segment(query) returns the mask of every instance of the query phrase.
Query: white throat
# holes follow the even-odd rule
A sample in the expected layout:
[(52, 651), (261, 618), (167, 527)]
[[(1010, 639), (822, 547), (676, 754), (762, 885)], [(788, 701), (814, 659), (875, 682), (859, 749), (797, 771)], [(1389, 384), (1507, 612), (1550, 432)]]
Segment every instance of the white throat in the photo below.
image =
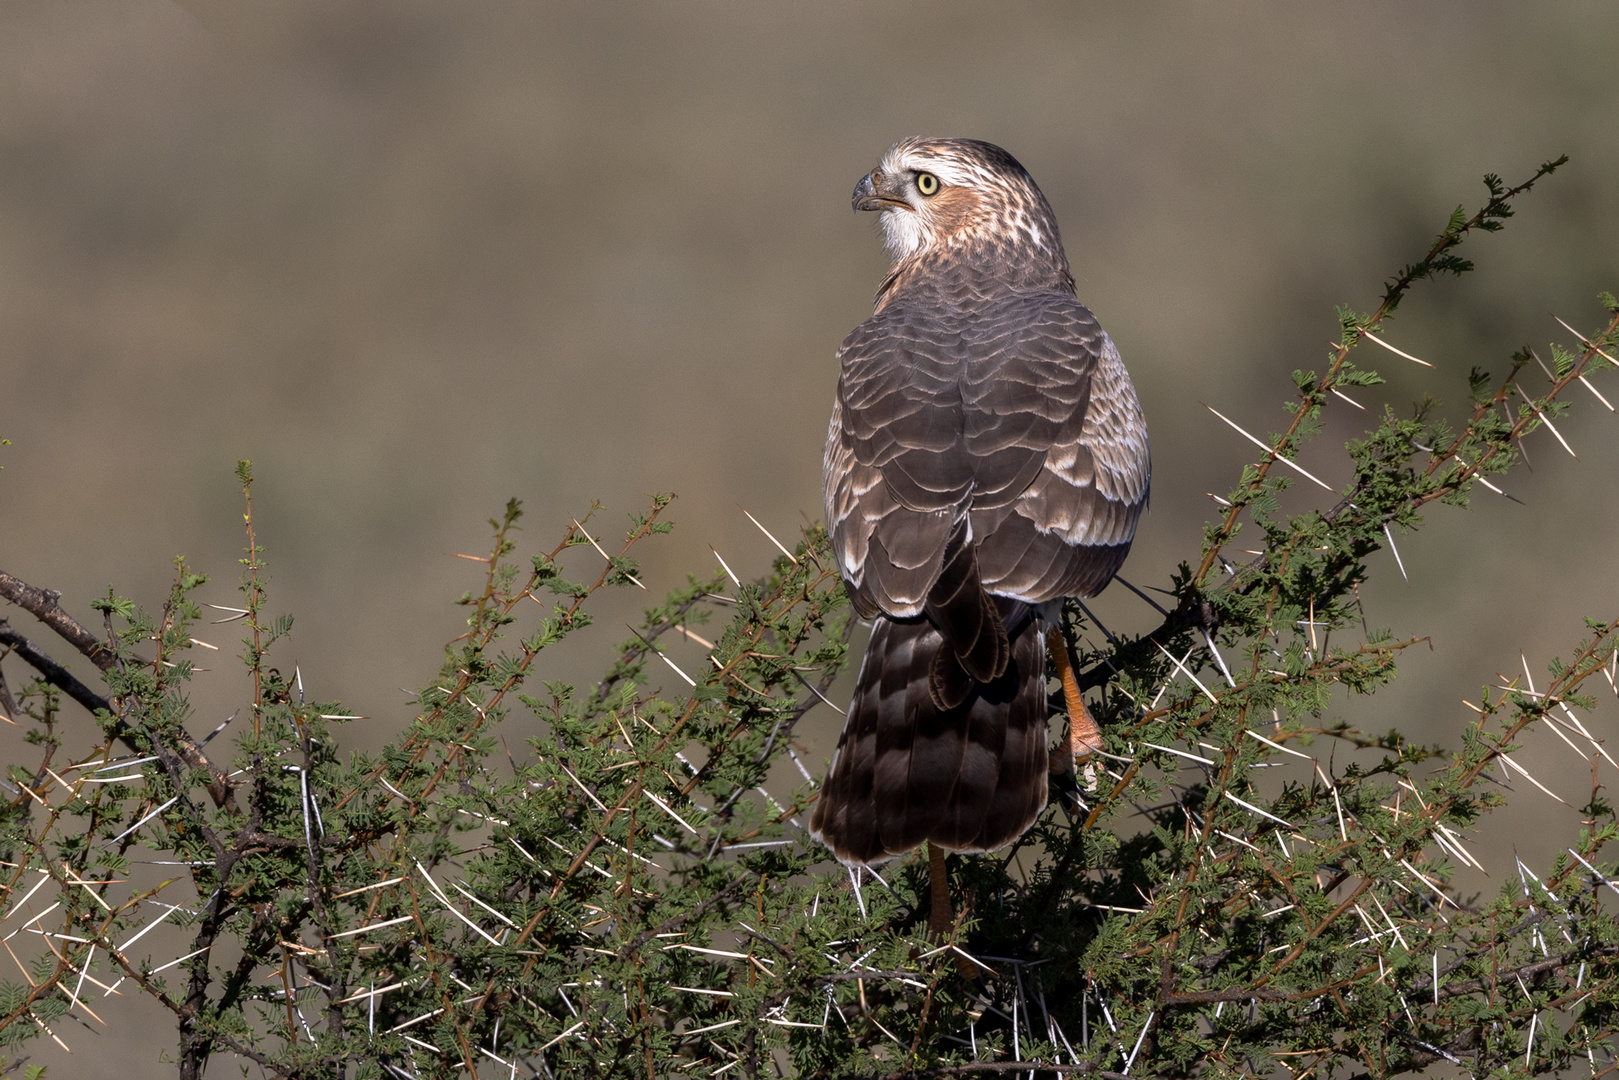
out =
[(913, 210), (890, 207), (883, 210), (878, 217), (884, 232), (885, 244), (893, 260), (897, 262), (914, 254), (924, 246), (925, 234), (919, 214)]

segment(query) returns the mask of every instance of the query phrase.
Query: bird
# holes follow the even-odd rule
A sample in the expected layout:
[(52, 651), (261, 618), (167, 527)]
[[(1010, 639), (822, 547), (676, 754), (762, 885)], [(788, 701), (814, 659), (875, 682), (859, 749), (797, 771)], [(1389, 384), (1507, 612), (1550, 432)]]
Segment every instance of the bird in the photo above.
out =
[[(874, 867), (928, 843), (940, 890), (944, 852), (983, 853), (1004, 846), (1026, 832), (1047, 804), (1048, 771), (1072, 768), (1102, 746), (1100, 730), (1084, 706), (1059, 625), (1063, 598), (1098, 594), (1120, 569), (1149, 500), (1151, 462), (1144, 413), (1118, 349), (1078, 297), (1053, 210), (1027, 170), (1000, 146), (972, 139), (912, 137), (895, 143), (853, 189), (853, 209), (876, 213), (892, 263), (876, 292), (873, 316), (851, 331), (838, 350), (839, 375), (824, 457), (825, 518), (838, 570), (855, 615), (873, 625), (847, 718), (811, 820), (811, 833), (849, 867)], [(1047, 652), (1064, 688), (1069, 733), (1054, 753), (1048, 745)]]

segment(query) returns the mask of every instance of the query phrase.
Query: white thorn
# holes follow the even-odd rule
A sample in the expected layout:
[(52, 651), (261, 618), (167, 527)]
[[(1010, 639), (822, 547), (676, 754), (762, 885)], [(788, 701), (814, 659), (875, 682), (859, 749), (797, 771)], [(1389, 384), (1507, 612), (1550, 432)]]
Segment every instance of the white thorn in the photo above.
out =
[[(610, 568), (612, 565), (612, 559), (608, 554), (576, 518), (571, 519), (580, 532), (607, 562)], [(647, 586), (631, 574), (625, 573), (624, 576), (643, 590), (647, 590)]]
[(695, 681), (682, 670), (653, 644), (632, 627), (628, 627), (645, 644), (647, 648), (661, 659), (691, 687), (695, 687)]
[(1160, 644), (1154, 641), (1155, 646), (1179, 668), (1213, 703), (1218, 704), (1218, 700), (1198, 678), (1187, 668), (1183, 662), (1177, 659)]
[(1296, 828), (1283, 819), (1241, 799), (1233, 795), (1228, 791), (1224, 791), (1224, 796), (1245, 809), (1287, 827), (1290, 831)]
[(715, 554), (725, 572), (739, 589), (741, 585), (739, 580), (728, 564), (712, 545), (710, 545), (711, 552)]
[(1285, 464), (1329, 492), (1339, 494), (1336, 490), (1291, 460), (1281, 455), (1275, 450), (1250, 434), (1211, 406), (1205, 405), (1207, 409), (1269, 455), (1272, 460)]
[(1418, 364), (1433, 369), (1435, 365), (1416, 357), (1393, 346), (1375, 335), (1369, 330), (1362, 330), (1361, 340), (1369, 340), (1376, 344), (1393, 353)]
[(797, 567), (799, 560), (787, 549), (749, 512), (743, 508), (743, 512), (778, 549)]
[(1391, 550), (1395, 557), (1403, 579), (1410, 581), (1403, 565), (1403, 561), (1400, 556), (1394, 542), (1389, 526), (1385, 522), (1383, 529)]
[(1577, 455), (1568, 443), (1560, 434), (1547, 416), (1535, 405), (1533, 400), (1524, 392), (1518, 384), (1514, 381), (1513, 386), (1524, 399), (1533, 413), (1540, 419), (1568, 453), (1577, 460)]

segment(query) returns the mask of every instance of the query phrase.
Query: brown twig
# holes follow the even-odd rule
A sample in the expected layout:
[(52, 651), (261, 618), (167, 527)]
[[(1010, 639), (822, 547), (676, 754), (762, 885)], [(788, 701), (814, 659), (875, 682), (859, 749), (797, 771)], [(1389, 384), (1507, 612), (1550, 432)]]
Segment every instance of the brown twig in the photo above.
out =
[(97, 694), (12, 627), (7, 620), (0, 618), (0, 644), (11, 648), (14, 653), (32, 666), (52, 685), (61, 690), (93, 714), (99, 711), (113, 712), (113, 706), (107, 699)]
[[(0, 572), (0, 595), (33, 614), (106, 673), (117, 667), (119, 662), (114, 653), (59, 606), (60, 592), (40, 589), (4, 572)], [(48, 680), (92, 713), (103, 710), (116, 717), (118, 712), (109, 700), (96, 694), (0, 618), (0, 643), (11, 647)], [(233, 802), (232, 790), (224, 772), (211, 762), (188, 732), (176, 725), (174, 737), (187, 764), (209, 774), (208, 792), (217, 807)], [(112, 735), (139, 752), (124, 720), (118, 719), (111, 730)]]

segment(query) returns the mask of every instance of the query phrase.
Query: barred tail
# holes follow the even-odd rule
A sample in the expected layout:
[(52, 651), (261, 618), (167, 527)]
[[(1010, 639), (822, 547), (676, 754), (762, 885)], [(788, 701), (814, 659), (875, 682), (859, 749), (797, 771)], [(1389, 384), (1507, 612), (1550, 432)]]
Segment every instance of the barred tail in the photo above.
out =
[(848, 864), (878, 864), (928, 841), (951, 851), (986, 852), (1012, 841), (1031, 825), (1046, 803), (1048, 763), (1045, 627), (1029, 604), (995, 596), (994, 602), (1010, 643), (1004, 670), (984, 683), (973, 679), (959, 704), (941, 709), (929, 685), (945, 640), (928, 619), (876, 621), (839, 745), (812, 819), (811, 832)]

